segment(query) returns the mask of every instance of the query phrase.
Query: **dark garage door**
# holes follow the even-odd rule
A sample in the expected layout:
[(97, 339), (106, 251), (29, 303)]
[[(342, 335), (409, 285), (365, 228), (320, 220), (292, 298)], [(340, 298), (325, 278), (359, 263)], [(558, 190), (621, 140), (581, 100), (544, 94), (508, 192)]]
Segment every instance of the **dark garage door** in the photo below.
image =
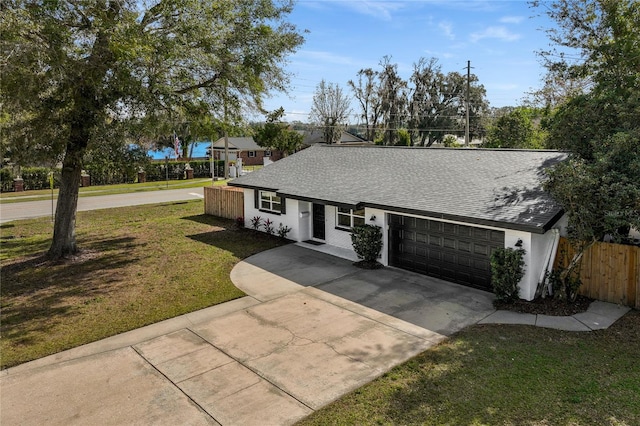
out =
[(495, 248), (504, 247), (504, 232), (431, 220), (398, 215), (390, 215), (389, 239), (390, 243), (389, 261), (390, 265), (465, 285), (491, 291), (491, 281), (490, 258), (492, 252)]

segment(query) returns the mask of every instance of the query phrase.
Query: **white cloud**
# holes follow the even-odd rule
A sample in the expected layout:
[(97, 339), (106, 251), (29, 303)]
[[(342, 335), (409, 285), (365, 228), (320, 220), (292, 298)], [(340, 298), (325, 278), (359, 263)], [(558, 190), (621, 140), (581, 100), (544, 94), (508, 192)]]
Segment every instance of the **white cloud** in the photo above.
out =
[(424, 52), (425, 54), (430, 56), (431, 57), (449, 59), (450, 59), (456, 56), (453, 53), (449, 52), (444, 52), (429, 50), (425, 50)]
[(302, 50), (296, 55), (298, 60), (302, 59), (307, 60), (311, 60), (317, 62), (337, 64), (348, 65), (354, 62), (352, 57), (337, 55), (327, 51)]
[(523, 21), (524, 20), (524, 16), (505, 16), (500, 19), (499, 22), (509, 24), (517, 24)]
[(509, 31), (506, 27), (500, 26), (491, 26), (481, 31), (470, 34), (471, 42), (476, 42), (483, 39), (487, 38), (496, 39), (504, 41), (515, 41), (521, 38), (520, 34), (513, 33)]
[(452, 40), (455, 39), (455, 35), (453, 31), (453, 24), (447, 21), (443, 21), (438, 24), (438, 28), (441, 30), (443, 35)]
[(376, 17), (377, 18), (385, 20), (391, 20), (393, 11), (394, 12), (403, 8), (405, 3), (396, 1), (374, 1), (363, 0), (359, 1), (353, 1), (345, 2), (346, 5), (358, 12), (364, 14)]

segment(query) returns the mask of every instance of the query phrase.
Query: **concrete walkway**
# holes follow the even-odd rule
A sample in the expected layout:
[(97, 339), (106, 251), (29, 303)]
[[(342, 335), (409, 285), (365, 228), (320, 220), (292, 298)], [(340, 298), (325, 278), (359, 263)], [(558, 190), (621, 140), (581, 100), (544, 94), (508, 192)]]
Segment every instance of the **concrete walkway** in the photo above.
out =
[[(349, 261), (294, 245), (287, 245), (246, 259), (233, 269), (231, 279), (249, 296), (132, 331), (2, 371), (0, 377), (0, 425), (135, 424), (167, 424), (280, 425), (293, 423), (332, 401), (372, 380), (397, 365), (443, 340), (445, 336), (475, 322), (514, 322), (513, 318), (492, 309), (490, 294), (390, 268), (366, 272), (354, 267)], [(582, 317), (582, 323), (605, 325), (624, 313), (609, 307)], [(536, 318), (534, 324), (544, 325), (546, 319)]]

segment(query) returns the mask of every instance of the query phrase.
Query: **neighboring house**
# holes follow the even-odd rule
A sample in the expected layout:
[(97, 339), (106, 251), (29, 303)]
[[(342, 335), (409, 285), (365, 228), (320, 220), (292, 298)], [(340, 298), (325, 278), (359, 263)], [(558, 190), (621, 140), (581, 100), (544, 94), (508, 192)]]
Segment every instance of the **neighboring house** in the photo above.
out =
[[(324, 134), (321, 129), (315, 129), (311, 130), (306, 130), (300, 131), (303, 135), (303, 141), (302, 143), (304, 147), (312, 146), (319, 143), (324, 144), (326, 143), (324, 136)], [(351, 146), (370, 145), (374, 143), (366, 141), (366, 140), (346, 131), (342, 131), (340, 139), (335, 145), (347, 145)]]
[(565, 159), (566, 154), (555, 151), (414, 148), (392, 147), (348, 147), (332, 145), (317, 145), (292, 155), (266, 168), (231, 181), (230, 185), (244, 188), (244, 210), (247, 227), (251, 218), (257, 216), (291, 228), (288, 238), (297, 241), (310, 240), (352, 250), (350, 228), (356, 224), (373, 224), (383, 228), (383, 247), (380, 263), (491, 291), (490, 255), (495, 248), (521, 245), (525, 250), (525, 275), (521, 283), (520, 297), (533, 300), (537, 285), (547, 269), (559, 236), (559, 230), (567, 225), (562, 211), (540, 187), (545, 168)]
[[(283, 157), (281, 151), (261, 147), (254, 141), (252, 137), (228, 137), (228, 148), (230, 160), (241, 158), (243, 165), (262, 165), (265, 158), (275, 162)], [(224, 136), (213, 143), (214, 159), (224, 159), (225, 145)]]

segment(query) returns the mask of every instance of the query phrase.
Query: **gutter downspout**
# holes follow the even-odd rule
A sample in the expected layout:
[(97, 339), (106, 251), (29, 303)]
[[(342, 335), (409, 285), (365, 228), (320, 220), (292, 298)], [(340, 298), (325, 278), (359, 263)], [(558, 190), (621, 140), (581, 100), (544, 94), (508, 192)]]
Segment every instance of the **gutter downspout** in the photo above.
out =
[(549, 283), (547, 281), (547, 276), (552, 270), (554, 261), (556, 257), (560, 238), (560, 234), (558, 229), (551, 229), (553, 239), (549, 248), (548, 253), (546, 257), (545, 265), (540, 275), (538, 283), (538, 287), (536, 293), (536, 297), (544, 296), (552, 294), (552, 288), (549, 287)]

